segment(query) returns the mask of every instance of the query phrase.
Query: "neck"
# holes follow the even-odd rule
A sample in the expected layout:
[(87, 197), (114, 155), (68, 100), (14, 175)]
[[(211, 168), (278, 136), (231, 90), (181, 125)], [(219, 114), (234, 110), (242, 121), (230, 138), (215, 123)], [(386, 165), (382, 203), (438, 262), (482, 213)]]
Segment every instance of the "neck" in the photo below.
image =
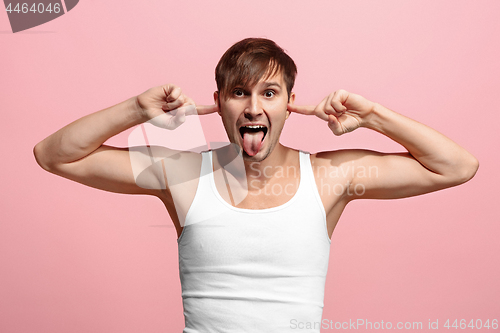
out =
[(212, 151), (214, 172), (219, 175), (214, 176), (219, 193), (223, 193), (227, 192), (229, 195), (225, 200), (235, 205), (249, 197), (250, 191), (255, 195), (260, 195), (264, 189), (280, 184), (279, 186), (287, 186), (291, 182), (296, 182), (300, 171), (297, 151), (287, 147), (278, 144), (268, 157), (261, 161), (244, 160), (238, 147), (233, 145)]
[(290, 160), (290, 153), (295, 150), (284, 146), (278, 143), (271, 153), (263, 161), (252, 161), (251, 158), (246, 159), (242, 157), (242, 152), (233, 144), (214, 150), (215, 161), (214, 165), (216, 169), (223, 167), (225, 172), (229, 172), (234, 178), (239, 179), (247, 178), (248, 179), (259, 179), (263, 180), (272, 178), (274, 174), (284, 167), (288, 165)]
[(278, 143), (271, 153), (262, 161), (258, 161), (244, 160), (245, 169), (247, 178), (258, 179), (267, 179), (272, 178), (274, 174), (278, 171), (279, 167), (285, 166), (290, 152), (293, 150)]

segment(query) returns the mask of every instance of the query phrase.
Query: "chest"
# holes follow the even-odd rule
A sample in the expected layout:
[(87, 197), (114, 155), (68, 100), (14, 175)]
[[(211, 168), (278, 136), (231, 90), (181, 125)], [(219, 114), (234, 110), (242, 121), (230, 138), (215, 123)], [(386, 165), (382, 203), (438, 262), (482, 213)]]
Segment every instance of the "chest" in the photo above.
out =
[(301, 179), (299, 173), (291, 173), (287, 174), (283, 173), (276, 174), (268, 177), (252, 177), (251, 175), (242, 180), (237, 180), (228, 175), (224, 175), (223, 171), (219, 170), (214, 173), (214, 180), (217, 191), (223, 200), (235, 207), (245, 209), (266, 209), (280, 206), (286, 203), (293, 198), (298, 191)]

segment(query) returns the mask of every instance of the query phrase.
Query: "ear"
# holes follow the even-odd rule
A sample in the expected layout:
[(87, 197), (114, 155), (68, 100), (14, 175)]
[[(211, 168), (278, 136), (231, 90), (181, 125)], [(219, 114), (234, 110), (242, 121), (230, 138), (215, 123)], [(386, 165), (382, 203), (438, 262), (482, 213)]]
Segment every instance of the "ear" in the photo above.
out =
[(214, 104), (217, 104), (218, 106), (218, 112), (220, 116), (220, 106), (219, 95), (218, 91), (215, 91), (213, 95), (214, 99)]
[[(296, 93), (292, 92), (289, 99), (288, 104), (294, 104), (295, 98), (295, 94)], [(288, 109), (286, 112), (286, 118), (284, 119), (288, 119), (288, 116), (289, 118), (291, 112)]]

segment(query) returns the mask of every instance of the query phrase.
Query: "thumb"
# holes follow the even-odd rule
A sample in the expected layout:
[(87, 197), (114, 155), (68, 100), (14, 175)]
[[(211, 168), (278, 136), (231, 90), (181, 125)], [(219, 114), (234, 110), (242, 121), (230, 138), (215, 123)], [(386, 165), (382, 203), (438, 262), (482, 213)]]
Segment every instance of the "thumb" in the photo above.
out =
[(329, 115), (328, 118), (328, 126), (332, 131), (334, 134), (338, 136), (344, 134), (344, 132), (342, 128), (342, 126), (337, 118), (333, 115)]
[(184, 123), (186, 119), (186, 108), (179, 108), (169, 113), (165, 113), (165, 117), (163, 117), (163, 122), (161, 127), (171, 130), (175, 129)]

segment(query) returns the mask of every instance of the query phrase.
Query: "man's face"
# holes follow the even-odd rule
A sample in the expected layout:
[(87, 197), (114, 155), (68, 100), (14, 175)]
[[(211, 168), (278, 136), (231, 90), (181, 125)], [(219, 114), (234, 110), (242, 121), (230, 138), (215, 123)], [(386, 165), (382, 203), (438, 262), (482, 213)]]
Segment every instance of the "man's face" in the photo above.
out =
[[(283, 80), (283, 75), (279, 73), (264, 80), (259, 81), (256, 85), (250, 88), (245, 88), (237, 86), (231, 90), (227, 100), (223, 97), (219, 97), (217, 92), (214, 93), (215, 102), (220, 101), (219, 110), (224, 126), (229, 138), (230, 142), (239, 146), (243, 151), (243, 158), (248, 161), (261, 161), (268, 157), (278, 143), (281, 132), (285, 122), (289, 115), (289, 111), (287, 111), (288, 97), (286, 86)], [(289, 103), (293, 103), (295, 96), (292, 92)]]

